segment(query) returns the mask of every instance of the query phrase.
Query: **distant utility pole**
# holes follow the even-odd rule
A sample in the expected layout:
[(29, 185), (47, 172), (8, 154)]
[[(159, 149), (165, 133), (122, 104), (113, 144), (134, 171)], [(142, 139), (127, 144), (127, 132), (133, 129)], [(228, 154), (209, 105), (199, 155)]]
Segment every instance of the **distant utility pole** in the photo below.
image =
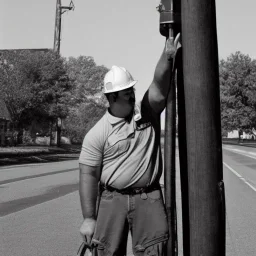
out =
[[(62, 0), (57, 0), (56, 5), (56, 13), (55, 22), (54, 39), (54, 43), (53, 50), (59, 54), (60, 54), (60, 50), (61, 34), (61, 18), (62, 14), (75, 8), (74, 4), (72, 0), (71, 1), (69, 6), (62, 6), (61, 1)], [(56, 137), (57, 141), (56, 142), (57, 146), (60, 146), (61, 136), (61, 130), (62, 122), (61, 118), (58, 118), (56, 124)]]
[(61, 0), (57, 0), (56, 5), (56, 11), (55, 24), (54, 39), (54, 43), (53, 50), (59, 54), (60, 53), (60, 49), (61, 33), (61, 17), (63, 13), (70, 10), (74, 10), (75, 7), (73, 1), (71, 0), (70, 5), (68, 6), (62, 6), (61, 4)]

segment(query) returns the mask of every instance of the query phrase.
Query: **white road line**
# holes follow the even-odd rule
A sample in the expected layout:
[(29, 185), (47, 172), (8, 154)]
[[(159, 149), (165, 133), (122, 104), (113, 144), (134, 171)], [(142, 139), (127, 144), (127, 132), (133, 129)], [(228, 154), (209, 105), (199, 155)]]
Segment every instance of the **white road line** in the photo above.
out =
[(18, 168), (19, 167), (39, 166), (43, 164), (47, 164), (45, 163), (35, 163), (37, 164), (33, 163), (26, 163), (28, 164), (13, 165), (9, 165), (0, 167), (0, 172), (5, 170)]
[(242, 176), (236, 172), (236, 171), (224, 162), (223, 163), (224, 165), (237, 176), (237, 177), (242, 178)]
[[(56, 163), (61, 163), (59, 162), (47, 162), (43, 163), (31, 163), (16, 165), (9, 165), (0, 167), (0, 172), (3, 171), (11, 169), (14, 169), (18, 167), (28, 167), (37, 166), (48, 165)], [(70, 161), (73, 161), (73, 159), (70, 159)]]
[(222, 163), (231, 171), (242, 181), (246, 184), (252, 189), (256, 192), (256, 188), (253, 186), (247, 181), (246, 180), (245, 178), (244, 178), (231, 167), (227, 164), (224, 162)]
[(256, 157), (249, 155), (248, 155), (244, 153), (236, 152), (237, 153), (245, 156), (248, 157), (255, 159), (256, 159)]
[[(33, 177), (27, 176), (23, 179), (18, 179), (20, 180), (13, 181), (6, 183), (2, 183), (2, 185), (10, 185), (10, 184), (12, 185), (16, 183), (25, 182), (29, 180), (30, 180), (46, 177), (52, 175), (57, 175), (71, 172), (72, 171), (78, 171), (79, 169), (78, 167), (77, 169), (73, 168), (75, 169), (64, 171), (64, 172), (60, 170), (61, 171), (54, 172), (50, 172), (37, 174), (37, 176), (36, 177), (32, 176)], [(5, 180), (1, 181), (1, 182), (5, 182), (3, 181)], [(20, 178), (22, 178), (21, 176)]]
[[(254, 156), (252, 156), (256, 154), (252, 152), (248, 152), (236, 149), (232, 149), (224, 147), (224, 149), (228, 150), (241, 155), (255, 159), (256, 159), (256, 157)], [(251, 153), (252, 155), (250, 155)]]

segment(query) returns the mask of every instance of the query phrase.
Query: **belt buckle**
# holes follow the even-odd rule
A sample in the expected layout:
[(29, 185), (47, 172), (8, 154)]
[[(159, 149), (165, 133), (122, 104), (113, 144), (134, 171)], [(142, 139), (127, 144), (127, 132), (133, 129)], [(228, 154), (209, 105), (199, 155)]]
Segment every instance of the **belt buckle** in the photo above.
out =
[(142, 189), (140, 188), (135, 188), (134, 190), (135, 194), (138, 194), (142, 192)]
[(146, 193), (144, 191), (143, 193), (141, 193), (140, 197), (142, 198), (140, 199), (146, 200), (148, 197)]

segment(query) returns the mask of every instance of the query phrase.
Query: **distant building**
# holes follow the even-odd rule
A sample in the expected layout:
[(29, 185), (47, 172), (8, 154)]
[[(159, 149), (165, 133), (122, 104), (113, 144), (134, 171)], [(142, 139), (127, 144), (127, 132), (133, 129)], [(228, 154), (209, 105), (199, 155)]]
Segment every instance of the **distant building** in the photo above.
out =
[(52, 50), (53, 49), (45, 48), (36, 48), (32, 49), (0, 49), (0, 53), (9, 52), (7, 51), (16, 52), (26, 51), (35, 52), (33, 51), (39, 52), (37, 51), (42, 52), (47, 52)]
[[(256, 136), (252, 134), (248, 134), (244, 132), (243, 131), (241, 135), (240, 133), (240, 138), (242, 139), (246, 139), (255, 140), (256, 138)], [(235, 130), (231, 132), (228, 132), (227, 138), (239, 138), (239, 131), (237, 130)]]

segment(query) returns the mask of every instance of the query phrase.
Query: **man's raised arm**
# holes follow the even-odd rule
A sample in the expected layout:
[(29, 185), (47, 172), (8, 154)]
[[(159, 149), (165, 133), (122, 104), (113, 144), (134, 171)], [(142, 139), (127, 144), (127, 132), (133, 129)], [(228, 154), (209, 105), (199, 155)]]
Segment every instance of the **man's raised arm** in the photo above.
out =
[(155, 112), (159, 114), (163, 111), (166, 106), (166, 102), (168, 95), (169, 89), (171, 82), (171, 75), (174, 60), (178, 43), (179, 38), (178, 34), (173, 45), (173, 43), (170, 39), (166, 40), (166, 42), (165, 47), (161, 56), (156, 66), (153, 80), (149, 88), (148, 92), (149, 102), (152, 108)]

